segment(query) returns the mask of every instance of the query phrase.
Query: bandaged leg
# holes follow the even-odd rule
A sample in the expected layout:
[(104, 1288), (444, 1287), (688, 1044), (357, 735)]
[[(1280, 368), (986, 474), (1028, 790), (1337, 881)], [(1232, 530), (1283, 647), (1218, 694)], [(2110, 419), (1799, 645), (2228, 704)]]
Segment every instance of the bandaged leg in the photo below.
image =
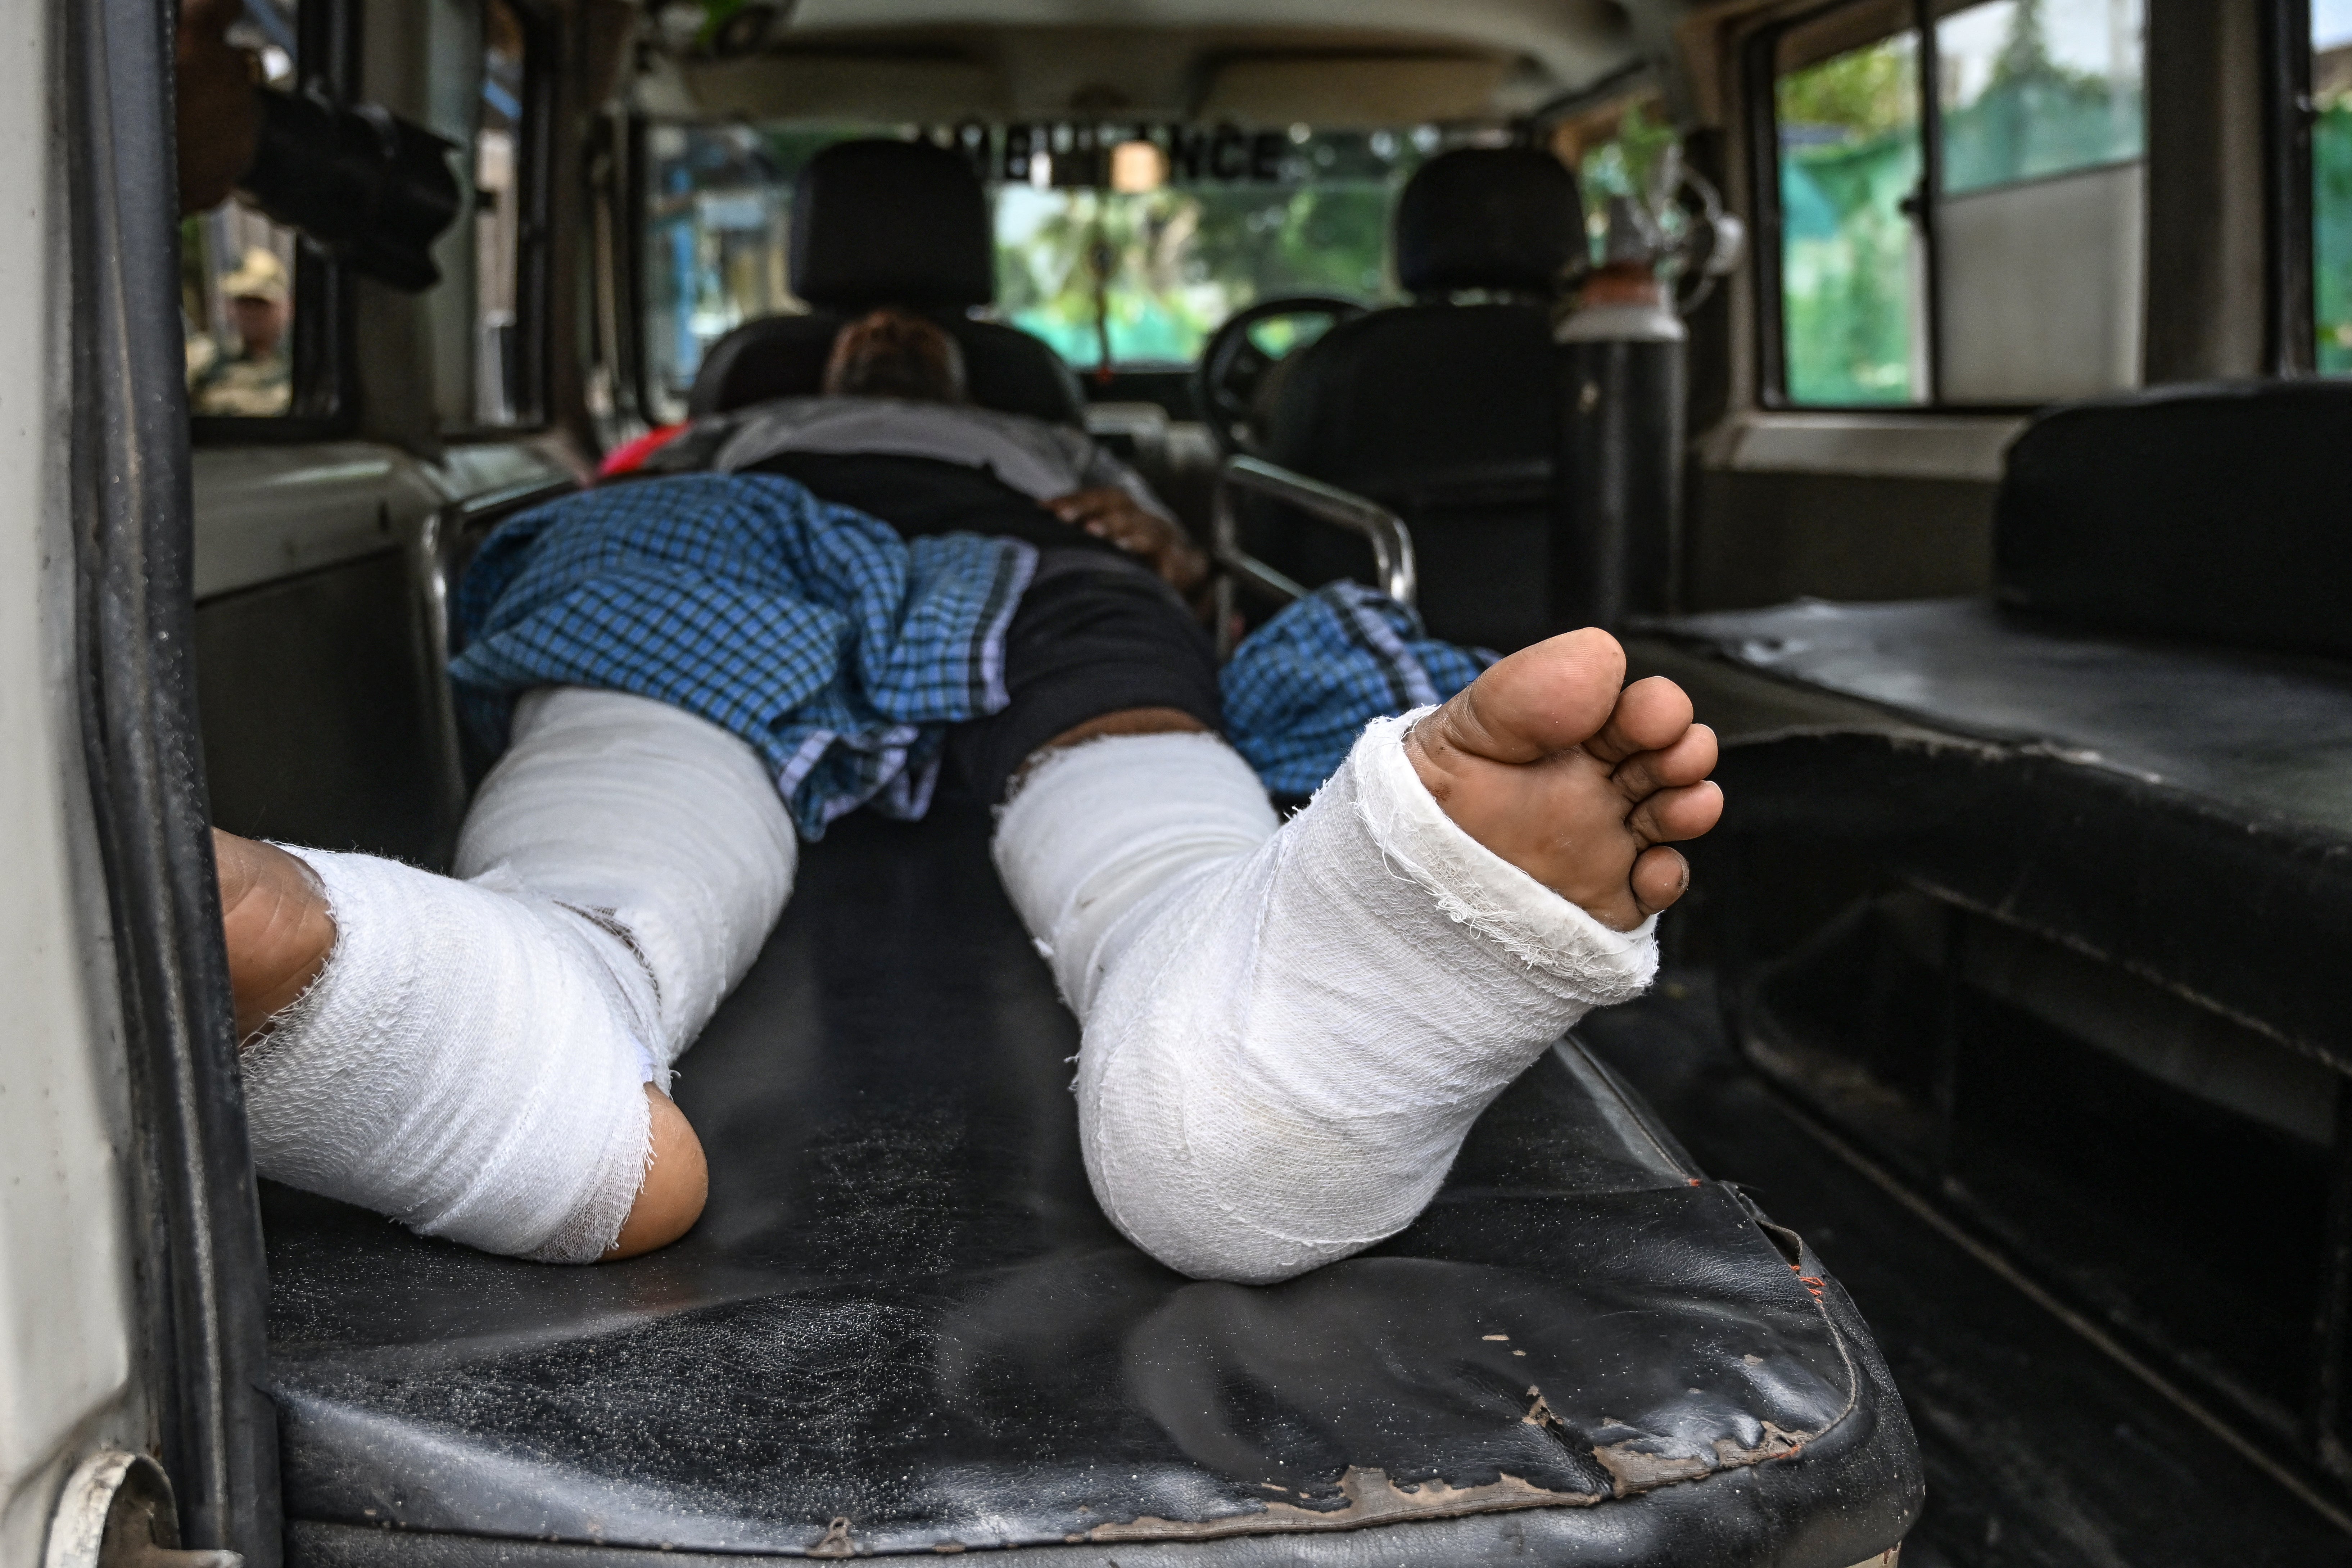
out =
[[(1658, 690), (1618, 706), (1659, 738), (1626, 745), (1607, 732), (1623, 660), (1580, 676), (1598, 693), (1591, 721), (1528, 759), (1457, 758), (1450, 806), (1440, 806), (1402, 746), (1409, 719), (1374, 723), (1323, 792), (1278, 832), (1241, 759), (1197, 735), (1102, 741), (1046, 757), (1003, 813), (996, 865), (1085, 1027), (1076, 1092), (1087, 1174), (1112, 1223), (1159, 1259), (1196, 1277), (1271, 1282), (1342, 1258), (1404, 1227), (1435, 1193), (1477, 1114), (1586, 1010), (1636, 995), (1657, 968), (1653, 910), (1680, 891), (1633, 891), (1667, 875), (1657, 840), (1704, 832), (1720, 802), (1700, 780), (1712, 764), (1712, 738), (1689, 722), (1689, 702), (1662, 721)], [(1448, 809), (1503, 840), (1522, 825), (1548, 854), (1578, 838), (1550, 872), (1570, 882), (1589, 869), (1633, 918), (1614, 930), (1479, 842)], [(1496, 779), (1478, 769), (1504, 769), (1502, 787), (1529, 785), (1556, 818), (1493, 820)], [(1528, 679), (1523, 662), (1502, 683)]]
[(301, 850), (332, 908), (336, 944), (317, 981), (244, 1058), (256, 1165), (263, 1174), (386, 1213), (416, 1229), (490, 1250), (549, 1260), (592, 1261), (612, 1247), (638, 1194), (649, 1161), (647, 1083), (667, 1085), (669, 1065), (752, 960), (788, 895), (795, 847), (782, 800), (749, 747), (713, 725), (661, 703), (614, 693), (564, 689), (531, 694), (518, 707), (513, 748), (484, 784), (460, 844), (458, 881), (374, 858)]
[(756, 958), (789, 897), (798, 848), (784, 802), (752, 748), (715, 724), (666, 703), (615, 691), (552, 687), (526, 694), (517, 705), (509, 750), (487, 777), (467, 817), (456, 853), (455, 874), (468, 879), (501, 872), (537, 893), (591, 911), (626, 932), (657, 991), (659, 1065), (675, 1062)]

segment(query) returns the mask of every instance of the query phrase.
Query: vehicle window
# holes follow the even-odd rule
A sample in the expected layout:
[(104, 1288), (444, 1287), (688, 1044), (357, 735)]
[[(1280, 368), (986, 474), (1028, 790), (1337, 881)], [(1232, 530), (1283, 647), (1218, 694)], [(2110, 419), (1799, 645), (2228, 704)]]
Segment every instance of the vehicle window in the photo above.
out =
[(2324, 374), (2352, 374), (2352, 0), (2311, 0), (2314, 192), (2314, 271), (2316, 365)]
[(533, 419), (538, 414), (523, 299), (530, 143), (525, 133), (528, 33), (523, 18), (507, 0), (489, 0), (484, 8), (484, 61), (479, 121), (474, 144), (476, 327), (474, 359), (475, 418), (485, 426), (510, 425)]
[[(298, 237), (232, 199), (183, 221), (181, 283), (185, 372), (192, 414), (205, 417), (265, 418), (287, 416), (293, 405), (294, 320), (298, 308)], [(247, 0), (244, 16), (228, 32), (229, 42), (254, 54), (258, 72), (272, 88), (292, 89), (298, 81), (297, 32), (293, 6), (276, 0)]]
[[(1682, 137), (1667, 117), (1659, 93), (1645, 90), (1559, 122), (1553, 129), (1549, 142), (1554, 153), (1578, 174), (1588, 227), (1598, 260), (1605, 238), (1610, 201), (1621, 197), (1635, 200), (1647, 208), (1658, 207), (1662, 161), (1678, 150)], [(1680, 209), (1668, 201), (1657, 216), (1673, 222)]]
[(1192, 363), (1214, 328), (1247, 304), (1287, 295), (1323, 294), (1371, 301), (1391, 291), (1384, 271), (1389, 209), (1404, 178), (1439, 142), (1434, 132), (1331, 132), (1297, 124), (1285, 132), (1160, 132), (1112, 141), (1106, 149), (1074, 147), (1031, 153), (1027, 180), (1005, 179), (995, 199), (1000, 307), (1016, 324), (1047, 340), (1073, 364), (1181, 365)]
[(1774, 89), (1779, 137), (1783, 350), (1787, 396), (1793, 402), (1813, 404), (1908, 403), (1924, 390), (1920, 352), (1925, 339), (1920, 234), (1909, 213), (1922, 164), (1916, 38), (1908, 33), (1846, 49), (1779, 77)]
[(2135, 384), (2138, 378), (2145, 119), (2141, 82), (2142, 0), (1990, 0), (1939, 10), (1932, 29), (1900, 25), (1907, 6), (1860, 5), (1781, 34), (1774, 40), (1781, 394), (1790, 404), (1825, 405), (2032, 403)]
[[(1326, 132), (1305, 125), (1256, 133), (1213, 128), (1013, 126), (929, 132), (972, 156), (990, 184), (997, 243), (998, 315), (1045, 339), (1076, 366), (1163, 367), (1190, 364), (1211, 331), (1234, 310), (1263, 299), (1311, 292), (1374, 301), (1393, 292), (1385, 260), (1389, 213), (1398, 189), (1420, 162), (1461, 133), (1429, 127)], [(707, 346), (743, 320), (803, 307), (788, 291), (787, 254), (792, 180), (814, 151), (847, 136), (914, 134), (905, 126), (657, 124), (647, 129), (644, 273), (647, 363), (656, 396), (681, 401)], [(1286, 322), (1269, 322), (1268, 353), (1286, 352)]]
[(792, 184), (807, 159), (833, 142), (859, 136), (898, 135), (901, 128), (866, 125), (779, 126), (657, 124), (647, 128), (645, 144), (646, 194), (643, 261), (646, 354), (650, 392), (677, 403), (676, 416), (708, 346), (745, 320), (805, 309), (789, 291), (787, 256)]

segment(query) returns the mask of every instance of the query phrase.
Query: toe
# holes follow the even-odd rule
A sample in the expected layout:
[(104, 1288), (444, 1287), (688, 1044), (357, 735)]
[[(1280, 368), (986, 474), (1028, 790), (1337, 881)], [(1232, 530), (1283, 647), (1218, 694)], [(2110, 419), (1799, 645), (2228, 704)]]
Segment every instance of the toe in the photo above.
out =
[(1664, 750), (1636, 753), (1618, 765), (1612, 775), (1629, 801), (1637, 802), (1660, 790), (1690, 785), (1706, 779), (1717, 762), (1717, 745), (1714, 731), (1704, 724), (1693, 724), (1675, 741)]
[(1700, 837), (1714, 827), (1721, 816), (1723, 799), (1720, 788), (1710, 781), (1681, 787), (1660, 790), (1644, 799), (1628, 816), (1628, 826), (1642, 839), (1653, 845), (1687, 840)]
[(1690, 879), (1688, 864), (1679, 852), (1659, 845), (1645, 851), (1634, 863), (1630, 879), (1633, 898), (1642, 916), (1645, 918), (1673, 904), (1687, 890)]
[(1665, 750), (1677, 742), (1691, 727), (1694, 714), (1690, 700), (1675, 683), (1663, 677), (1650, 677), (1626, 687), (1619, 696), (1606, 723), (1583, 746), (1588, 752), (1612, 764), (1642, 752)]
[(1478, 757), (1515, 763), (1533, 762), (1585, 742), (1599, 731), (1617, 702), (1623, 678), (1624, 652), (1613, 637), (1597, 627), (1558, 636), (1511, 655), (1495, 664), (1440, 711), (1435, 738)]

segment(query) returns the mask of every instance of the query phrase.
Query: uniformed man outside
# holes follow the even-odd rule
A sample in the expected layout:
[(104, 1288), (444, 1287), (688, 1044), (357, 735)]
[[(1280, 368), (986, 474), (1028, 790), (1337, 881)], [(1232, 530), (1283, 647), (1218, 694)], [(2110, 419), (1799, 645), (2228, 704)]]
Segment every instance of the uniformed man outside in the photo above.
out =
[(240, 266), (221, 280), (236, 335), (235, 345), (222, 345), (200, 365), (193, 353), (190, 362), (190, 405), (194, 415), (265, 418), (283, 415), (290, 404), (290, 365), (285, 346), (289, 293), (284, 268), (276, 255), (258, 247), (248, 248)]

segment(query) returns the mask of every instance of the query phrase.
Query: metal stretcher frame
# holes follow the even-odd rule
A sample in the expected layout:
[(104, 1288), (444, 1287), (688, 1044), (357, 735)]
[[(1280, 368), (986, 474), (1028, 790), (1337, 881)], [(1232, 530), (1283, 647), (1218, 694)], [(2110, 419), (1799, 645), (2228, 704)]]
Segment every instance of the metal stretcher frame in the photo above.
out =
[(1212, 557), (1222, 571), (1216, 590), (1218, 655), (1221, 660), (1232, 654), (1234, 587), (1242, 583), (1273, 597), (1291, 602), (1307, 596), (1312, 590), (1241, 549), (1238, 537), (1237, 494), (1246, 491), (1285, 502), (1311, 517), (1361, 535), (1371, 545), (1380, 588), (1391, 598), (1410, 607), (1416, 604), (1418, 582), (1414, 549), (1409, 528), (1400, 516), (1373, 501), (1255, 457), (1237, 455), (1228, 458), (1220, 471), (1212, 499)]

